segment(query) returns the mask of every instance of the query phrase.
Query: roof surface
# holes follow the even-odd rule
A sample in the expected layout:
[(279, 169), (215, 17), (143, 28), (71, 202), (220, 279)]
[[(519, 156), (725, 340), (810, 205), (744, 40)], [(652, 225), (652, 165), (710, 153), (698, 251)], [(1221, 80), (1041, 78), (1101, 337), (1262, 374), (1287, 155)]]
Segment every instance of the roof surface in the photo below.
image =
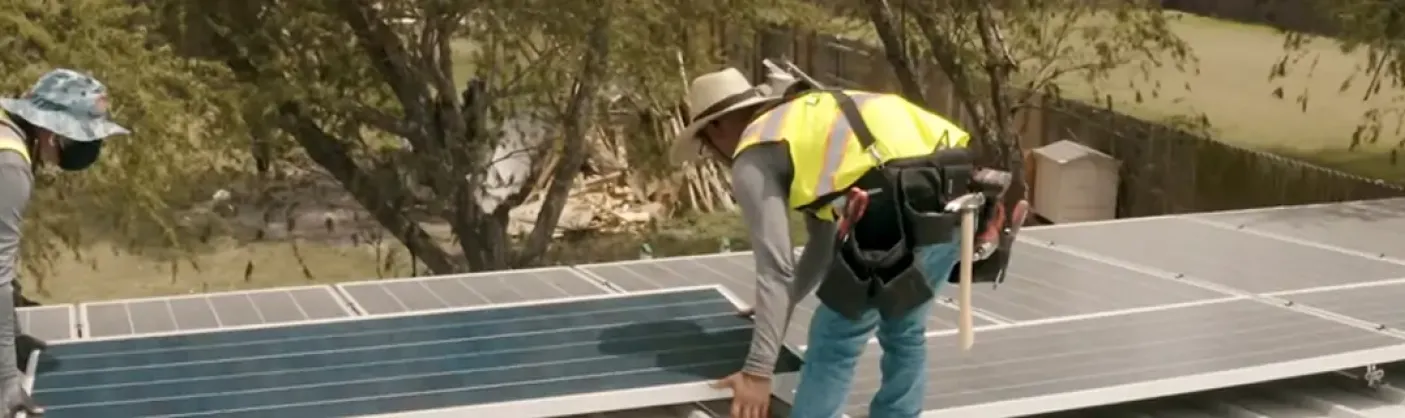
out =
[[(1135, 384), (1103, 382), (1089, 388), (1128, 387), (1161, 388), (1141, 393), (1122, 391), (1121, 399), (1143, 399), (1114, 405), (1081, 395), (1076, 384), (1029, 398), (1082, 399), (1077, 403), (1053, 404), (1084, 408), (1033, 417), (1405, 417), (1405, 364), (1388, 362), (1380, 370), (1357, 368), (1334, 373), (1260, 372), (1245, 385), (1185, 379), (1183, 367), (1234, 374), (1238, 355), (1260, 356), (1242, 366), (1250, 370), (1275, 355), (1294, 359), (1292, 370), (1337, 370), (1345, 352), (1378, 345), (1405, 346), (1405, 311), (1398, 302), (1405, 299), (1405, 199), (1382, 200), (1132, 219), (1028, 228), (1022, 235), (1009, 282), (998, 289), (974, 289), (979, 324), (987, 349), (1001, 349), (1000, 338), (1023, 335), (1030, 343), (1098, 350), (1087, 362), (1031, 357), (1029, 366), (1013, 365), (973, 374), (950, 344), (956, 310), (948, 298), (941, 301), (929, 323), (932, 381), (943, 409), (1004, 389), (990, 384), (1017, 381), (1026, 386), (1112, 374), (1137, 374)], [(725, 254), (438, 277), (372, 281), (316, 286), (27, 308), (20, 315), (23, 327), (53, 341), (162, 334), (362, 316), (393, 315), (420, 311), (717, 284), (740, 296), (754, 294), (748, 253)], [(584, 415), (580, 417), (652, 418), (726, 416), (726, 401)], [(1095, 341), (1117, 337), (1128, 341), (1158, 344), (1158, 348), (1120, 353)], [(803, 330), (817, 303), (812, 296), (801, 302), (791, 329)], [(1134, 318), (1163, 318), (1154, 329), (1112, 329)], [(855, 385), (850, 414), (861, 417), (868, 383)], [(860, 377), (873, 372), (875, 347), (861, 364)], [(1100, 334), (1057, 331), (1094, 326), (1114, 330)], [(1359, 377), (1384, 370), (1372, 386)], [(786, 340), (793, 349), (803, 351), (803, 337)], [(1279, 318), (1262, 327), (1255, 318)], [(1198, 359), (1218, 365), (1184, 363)], [(1240, 341), (1230, 347), (1215, 341)], [(1040, 364), (1059, 366), (1041, 372)]]

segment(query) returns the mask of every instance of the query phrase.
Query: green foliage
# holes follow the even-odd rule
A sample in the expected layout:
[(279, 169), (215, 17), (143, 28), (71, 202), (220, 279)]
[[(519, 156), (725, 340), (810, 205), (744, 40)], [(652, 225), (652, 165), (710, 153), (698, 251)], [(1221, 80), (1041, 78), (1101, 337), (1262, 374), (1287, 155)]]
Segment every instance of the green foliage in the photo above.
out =
[(175, 56), (167, 45), (151, 36), (147, 26), (152, 19), (145, 10), (125, 0), (73, 0), (58, 2), (38, 0), (0, 1), (0, 31), (9, 35), (0, 39), (0, 69), (0, 93), (13, 97), (27, 90), (38, 76), (60, 66), (90, 73), (108, 85), (112, 98), (113, 118), (133, 131), (133, 135), (110, 140), (98, 164), (82, 173), (39, 172), (36, 189), (27, 214), (24, 245), (25, 269), (40, 276), (65, 247), (76, 251), (93, 239), (112, 239), (120, 248), (141, 249), (152, 245), (182, 247), (188, 244), (177, 232), (173, 204), (190, 196), (211, 193), (200, 190), (201, 180), (217, 178), (239, 155), (229, 133), (242, 132), (233, 107), (225, 68)]

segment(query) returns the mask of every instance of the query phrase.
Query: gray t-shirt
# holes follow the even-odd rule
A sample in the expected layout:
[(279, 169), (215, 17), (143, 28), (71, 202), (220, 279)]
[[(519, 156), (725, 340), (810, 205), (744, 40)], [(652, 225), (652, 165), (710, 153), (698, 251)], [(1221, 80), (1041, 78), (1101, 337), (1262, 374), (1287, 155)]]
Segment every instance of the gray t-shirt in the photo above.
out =
[(755, 329), (749, 355), (742, 371), (763, 377), (771, 374), (780, 351), (795, 304), (818, 286), (834, 251), (835, 224), (806, 216), (806, 228), (810, 239), (796, 264), (789, 228), (790, 207), (788, 199), (793, 169), (788, 147), (782, 143), (764, 143), (751, 146), (735, 158), (732, 167), (732, 180), (735, 198), (740, 206), (753, 248), (757, 278), (755, 301)]

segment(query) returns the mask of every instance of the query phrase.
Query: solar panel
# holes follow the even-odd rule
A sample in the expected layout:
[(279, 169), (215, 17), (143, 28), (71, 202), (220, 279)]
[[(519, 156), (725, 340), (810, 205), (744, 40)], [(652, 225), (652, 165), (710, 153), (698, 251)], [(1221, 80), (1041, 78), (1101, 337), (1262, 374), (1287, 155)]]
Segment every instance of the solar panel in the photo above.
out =
[[(630, 261), (576, 266), (581, 270), (593, 275), (624, 291), (636, 291), (708, 284), (723, 285), (737, 295), (742, 295), (749, 303), (754, 300), (755, 284), (754, 260), (750, 252), (737, 252), (672, 258)], [(809, 295), (798, 303), (788, 329), (786, 343), (793, 347), (805, 346), (808, 327), (819, 302), (813, 295)], [(940, 305), (928, 322), (928, 330), (956, 329), (957, 311), (946, 305)], [(983, 318), (975, 318), (977, 325), (994, 323)]]
[(1276, 296), (1287, 300), (1388, 327), (1396, 330), (1405, 331), (1405, 302), (1405, 282), (1394, 281), (1355, 287), (1322, 289), (1280, 294)]
[(1007, 272), (1008, 281), (995, 288), (985, 285), (977, 285), (973, 290), (973, 307), (1009, 321), (1025, 321), (1174, 304), (1225, 297), (1227, 294), (1210, 290), (1047, 248), (1038, 244), (1022, 241), (1016, 243), (1015, 255)]
[(94, 302), (79, 305), (84, 338), (93, 338), (151, 334), (316, 320), (356, 315), (330, 286), (313, 286), (276, 288), (257, 290)]
[(1339, 203), (1333, 204), (1192, 215), (1196, 219), (1299, 240), (1326, 245), (1366, 254), (1372, 257), (1384, 255), (1405, 261), (1405, 225), (1405, 210), (1392, 212), (1387, 204), (1393, 203), (1398, 205), (1405, 201), (1398, 199), (1384, 201)]
[[(994, 326), (977, 333), (977, 343), (970, 354), (960, 351), (958, 338), (949, 331), (928, 338), (929, 362), (924, 417), (992, 417), (1021, 416), (1139, 400), (1289, 378), (1405, 359), (1405, 340), (1255, 300), (1234, 299), (1132, 313), (1049, 322)], [(854, 418), (866, 416), (868, 402), (877, 388), (877, 344), (870, 344), (868, 357), (863, 359), (847, 411)], [(778, 394), (788, 399), (793, 396), (794, 378), (778, 380)]]
[(1173, 273), (1185, 274), (1187, 278), (1217, 283), (1250, 292), (1260, 293), (1375, 281), (1405, 276), (1405, 266), (1214, 226), (1191, 220), (1175, 218), (1148, 218), (1141, 220), (1033, 229), (1023, 232), (1020, 236), (1053, 243), (1056, 247), (1074, 249)]
[(547, 268), (453, 275), (343, 283), (335, 285), (360, 313), (371, 315), (496, 304), (603, 294), (610, 291), (568, 267)]
[(16, 308), (17, 321), (22, 332), (49, 342), (56, 342), (78, 338), (77, 314), (74, 305), (69, 304), (51, 305)]
[[(721, 399), (729, 394), (708, 387), (712, 380), (739, 369), (750, 344), (751, 323), (735, 314), (739, 306), (716, 286), (711, 286), (414, 313), (334, 319), (310, 323), (171, 335), (72, 341), (51, 346), (40, 363), (32, 394), (47, 407), (47, 418), (162, 417), (344, 417), (395, 413), (399, 416), (509, 417), (522, 418), (557, 416)], [(781, 363), (780, 376), (795, 370), (794, 358)]]

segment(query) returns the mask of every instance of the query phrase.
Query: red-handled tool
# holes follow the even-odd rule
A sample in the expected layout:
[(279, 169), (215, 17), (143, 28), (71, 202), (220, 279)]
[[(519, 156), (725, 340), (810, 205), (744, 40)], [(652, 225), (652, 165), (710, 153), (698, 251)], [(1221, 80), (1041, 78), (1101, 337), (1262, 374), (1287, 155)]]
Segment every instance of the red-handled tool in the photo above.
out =
[(869, 202), (869, 193), (865, 190), (857, 187), (853, 187), (846, 193), (843, 211), (839, 219), (838, 230), (840, 241), (844, 240), (853, 226), (863, 215)]

